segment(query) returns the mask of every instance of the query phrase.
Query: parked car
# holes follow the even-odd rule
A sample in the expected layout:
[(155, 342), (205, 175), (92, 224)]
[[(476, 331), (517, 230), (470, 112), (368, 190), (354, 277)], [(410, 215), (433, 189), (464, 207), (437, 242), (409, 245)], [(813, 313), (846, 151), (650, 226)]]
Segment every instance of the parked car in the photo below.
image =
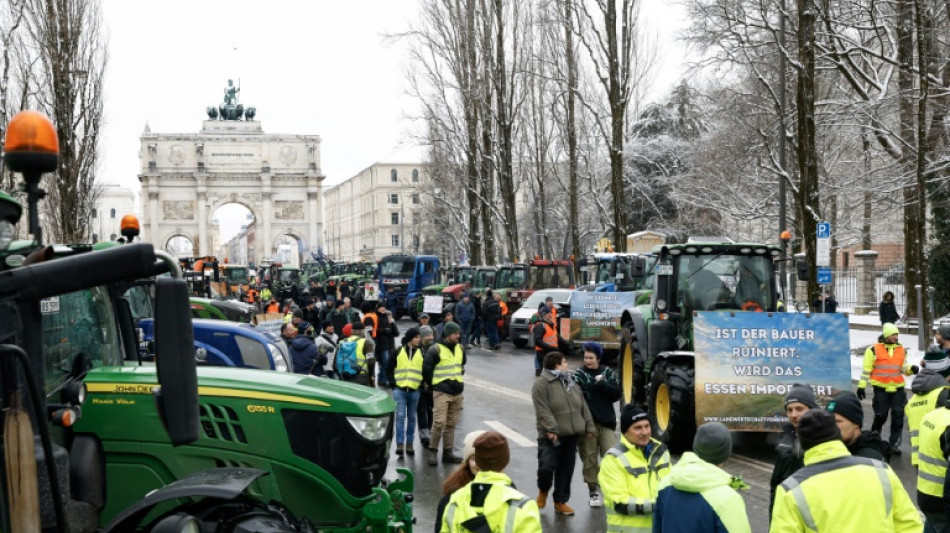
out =
[(571, 289), (545, 289), (535, 291), (511, 317), (511, 338), (515, 346), (519, 348), (534, 348), (532, 332), (531, 318), (549, 295), (553, 298), (555, 305), (564, 304), (569, 302), (572, 291)]

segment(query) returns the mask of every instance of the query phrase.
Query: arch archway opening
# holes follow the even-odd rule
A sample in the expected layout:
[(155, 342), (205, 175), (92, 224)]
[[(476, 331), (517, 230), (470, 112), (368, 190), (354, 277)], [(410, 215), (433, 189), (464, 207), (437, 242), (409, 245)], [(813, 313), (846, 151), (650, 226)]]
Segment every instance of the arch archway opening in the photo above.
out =
[(306, 245), (302, 238), (296, 235), (286, 233), (278, 236), (275, 241), (274, 246), (274, 260), (286, 266), (291, 266), (299, 268), (305, 258), (307, 251)]
[(174, 235), (165, 244), (164, 249), (173, 255), (179, 258), (192, 257), (196, 257), (198, 253), (194, 242), (190, 237), (183, 235)]
[(240, 203), (226, 203), (216, 208), (212, 214), (212, 249), (220, 261), (240, 265), (257, 265), (255, 238), (257, 231), (256, 219), (253, 212), (245, 205)]

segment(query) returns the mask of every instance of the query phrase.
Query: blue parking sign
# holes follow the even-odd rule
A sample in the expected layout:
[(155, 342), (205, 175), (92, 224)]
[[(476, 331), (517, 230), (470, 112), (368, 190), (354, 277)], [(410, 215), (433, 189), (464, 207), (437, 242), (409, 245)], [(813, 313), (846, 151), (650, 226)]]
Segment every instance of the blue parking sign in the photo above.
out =
[(830, 238), (831, 230), (831, 226), (830, 222), (822, 222), (817, 225), (817, 238), (821, 239), (822, 238)]
[(832, 285), (832, 269), (829, 267), (819, 267), (817, 273), (817, 281), (819, 285)]

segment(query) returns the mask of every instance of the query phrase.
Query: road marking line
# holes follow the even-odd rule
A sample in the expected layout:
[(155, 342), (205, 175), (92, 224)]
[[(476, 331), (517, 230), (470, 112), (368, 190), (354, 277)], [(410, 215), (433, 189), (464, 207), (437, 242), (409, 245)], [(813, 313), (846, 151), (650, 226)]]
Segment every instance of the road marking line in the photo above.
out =
[(485, 424), (492, 428), (506, 437), (523, 447), (535, 447), (538, 445), (534, 441), (520, 434), (513, 429), (498, 421), (485, 421)]
[(477, 387), (482, 388), (501, 394), (508, 396), (529, 404), (534, 404), (530, 394), (520, 392), (509, 388), (496, 385), (488, 381), (472, 377), (465, 377), (465, 384), (469, 384)]

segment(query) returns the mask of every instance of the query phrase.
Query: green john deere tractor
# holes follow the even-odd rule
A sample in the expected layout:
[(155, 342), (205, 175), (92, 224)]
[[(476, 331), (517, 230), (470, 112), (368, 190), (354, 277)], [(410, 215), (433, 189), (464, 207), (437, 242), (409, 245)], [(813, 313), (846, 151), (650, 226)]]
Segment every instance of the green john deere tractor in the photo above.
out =
[[(214, 367), (197, 369), (186, 285), (175, 259), (143, 242), (110, 247), (83, 245), (43, 247), (36, 209), (41, 174), (55, 168), (55, 150), (20, 157), (8, 139), (6, 163), (28, 180), (31, 242), (14, 244), (6, 237), (20, 216), (20, 206), (7, 195), (0, 196), (0, 395), (7, 418), (1, 437), (6, 453), (0, 499), (0, 531), (157, 531), (232, 532), (246, 531), (409, 532), (412, 527), (412, 476), (408, 470), (398, 469), (405, 478), (387, 484), (382, 480), (389, 458), (394, 402), (386, 393), (354, 384), (285, 373)], [(129, 287), (164, 273), (155, 279), (155, 364), (141, 362), (131, 303), (125, 297)], [(35, 445), (30, 433), (35, 426), (41, 435)], [(18, 132), (14, 119), (7, 131)]]
[[(646, 405), (655, 436), (668, 444), (673, 451), (689, 450), (696, 428), (694, 394), (695, 376), (693, 336), (693, 313), (698, 311), (749, 312), (775, 312), (778, 299), (777, 266), (782, 259), (780, 248), (773, 245), (734, 243), (724, 239), (720, 241), (689, 241), (685, 244), (657, 246), (652, 252), (658, 257), (653, 272), (655, 278), (650, 302), (623, 311), (621, 321), (622, 333), (618, 369), (623, 395), (621, 402)], [(799, 265), (800, 276), (807, 276), (807, 265)]]

